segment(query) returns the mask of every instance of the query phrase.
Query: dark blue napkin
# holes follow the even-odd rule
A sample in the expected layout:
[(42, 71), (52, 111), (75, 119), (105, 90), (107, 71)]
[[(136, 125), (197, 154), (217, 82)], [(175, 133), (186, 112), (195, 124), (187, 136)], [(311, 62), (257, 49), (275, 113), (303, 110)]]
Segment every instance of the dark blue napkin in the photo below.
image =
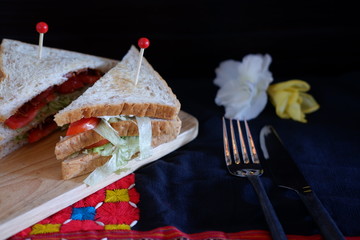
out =
[[(138, 230), (149, 230), (164, 226), (174, 226), (186, 233), (193, 233), (213, 230), (228, 232), (259, 229), (268, 229), (255, 192), (247, 179), (230, 176), (226, 169), (223, 154), (222, 129), (221, 120), (224, 110), (215, 104), (214, 100), (217, 89), (213, 84), (211, 79), (183, 79), (176, 81), (169, 80), (169, 84), (182, 102), (182, 109), (199, 119), (199, 135), (195, 140), (155, 162), (136, 171), (136, 187), (140, 194), (140, 221), (133, 229)], [(270, 124), (275, 127), (297, 164), (325, 207), (346, 236), (360, 236), (360, 154), (359, 145), (360, 141), (359, 112), (360, 73), (354, 73), (339, 76), (325, 77), (307, 77), (301, 78), (310, 84), (312, 88), (310, 92), (320, 104), (320, 108), (317, 112), (307, 115), (308, 124), (278, 118), (273, 107), (269, 102), (264, 111), (255, 119), (248, 122), (259, 150), (258, 135), (262, 126)], [(262, 180), (287, 234), (307, 235), (319, 234), (319, 229), (294, 191), (280, 188), (274, 185), (269, 175), (265, 170)]]

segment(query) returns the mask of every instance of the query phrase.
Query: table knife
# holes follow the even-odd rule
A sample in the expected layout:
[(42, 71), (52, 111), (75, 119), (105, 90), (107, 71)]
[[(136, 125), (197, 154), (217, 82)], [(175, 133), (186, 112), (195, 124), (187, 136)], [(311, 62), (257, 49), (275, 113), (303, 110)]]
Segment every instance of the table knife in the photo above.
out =
[(338, 227), (318, 198), (300, 171), (289, 153), (285, 148), (278, 134), (272, 126), (265, 126), (261, 129), (260, 136), (260, 144), (265, 160), (265, 164), (269, 167), (272, 177), (277, 186), (293, 190), (298, 194), (317, 224), (322, 234), (325, 239), (345, 239)]

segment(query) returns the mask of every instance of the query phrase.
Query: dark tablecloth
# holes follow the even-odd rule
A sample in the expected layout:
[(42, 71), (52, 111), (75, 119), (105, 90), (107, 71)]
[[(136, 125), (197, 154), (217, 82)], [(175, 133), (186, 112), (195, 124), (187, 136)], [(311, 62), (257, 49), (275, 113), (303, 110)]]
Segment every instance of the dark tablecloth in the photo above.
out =
[[(189, 79), (168, 80), (169, 84), (180, 99), (183, 110), (195, 116), (199, 121), (199, 134), (195, 140), (155, 162), (136, 171), (136, 185), (140, 195), (140, 222), (132, 229), (144, 231), (164, 226), (174, 226), (186, 233), (193, 233), (211, 230), (215, 231), (234, 232), (255, 229), (268, 229), (256, 195), (248, 180), (229, 175), (224, 162), (221, 119), (225, 110), (214, 103), (217, 87), (213, 85), (213, 79)], [(269, 101), (263, 112), (249, 124), (259, 150), (259, 132), (262, 126), (269, 124), (275, 127), (295, 161), (327, 210), (333, 218), (345, 236), (360, 236), (360, 153), (359, 108), (360, 71), (347, 74), (329, 77), (313, 76), (301, 78), (310, 84), (312, 88), (310, 92), (320, 104), (320, 109), (312, 114), (307, 115), (308, 124), (282, 119), (276, 116), (274, 108)], [(265, 170), (262, 180), (286, 233), (301, 235), (319, 234), (318, 228), (295, 192), (275, 186), (269, 174)], [(273, 83), (290, 79), (279, 79), (275, 78)]]

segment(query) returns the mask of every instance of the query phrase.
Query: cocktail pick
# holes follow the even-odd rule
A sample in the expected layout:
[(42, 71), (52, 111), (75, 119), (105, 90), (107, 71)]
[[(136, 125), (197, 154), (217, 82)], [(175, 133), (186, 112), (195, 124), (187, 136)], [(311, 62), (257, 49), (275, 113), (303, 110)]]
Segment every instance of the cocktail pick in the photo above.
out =
[(135, 81), (135, 85), (137, 85), (139, 75), (142, 62), (144, 51), (145, 49), (149, 47), (150, 43), (149, 39), (143, 37), (138, 40), (138, 46), (140, 47), (140, 51), (138, 65), (136, 75)]
[(40, 60), (42, 56), (43, 40), (44, 34), (48, 31), (48, 27), (47, 23), (43, 22), (40, 22), (36, 24), (36, 28), (37, 32), (39, 32), (40, 36), (39, 34), (39, 58)]

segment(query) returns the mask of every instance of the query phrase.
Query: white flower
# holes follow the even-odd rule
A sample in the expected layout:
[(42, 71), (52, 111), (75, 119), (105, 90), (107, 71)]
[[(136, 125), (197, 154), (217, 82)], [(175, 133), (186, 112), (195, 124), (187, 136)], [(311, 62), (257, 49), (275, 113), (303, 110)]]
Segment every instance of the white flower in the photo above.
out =
[(265, 55), (258, 55), (250, 54), (243, 58), (242, 62), (231, 60), (223, 61), (216, 70), (216, 77), (213, 83), (220, 87), (217, 93), (215, 100), (217, 105), (221, 105), (225, 107), (225, 117), (241, 120), (249, 120), (258, 116), (264, 108), (267, 102), (267, 95), (266, 91), (269, 85), (273, 80), (272, 74), (269, 70), (269, 66), (271, 62), (271, 56), (267, 54)]

